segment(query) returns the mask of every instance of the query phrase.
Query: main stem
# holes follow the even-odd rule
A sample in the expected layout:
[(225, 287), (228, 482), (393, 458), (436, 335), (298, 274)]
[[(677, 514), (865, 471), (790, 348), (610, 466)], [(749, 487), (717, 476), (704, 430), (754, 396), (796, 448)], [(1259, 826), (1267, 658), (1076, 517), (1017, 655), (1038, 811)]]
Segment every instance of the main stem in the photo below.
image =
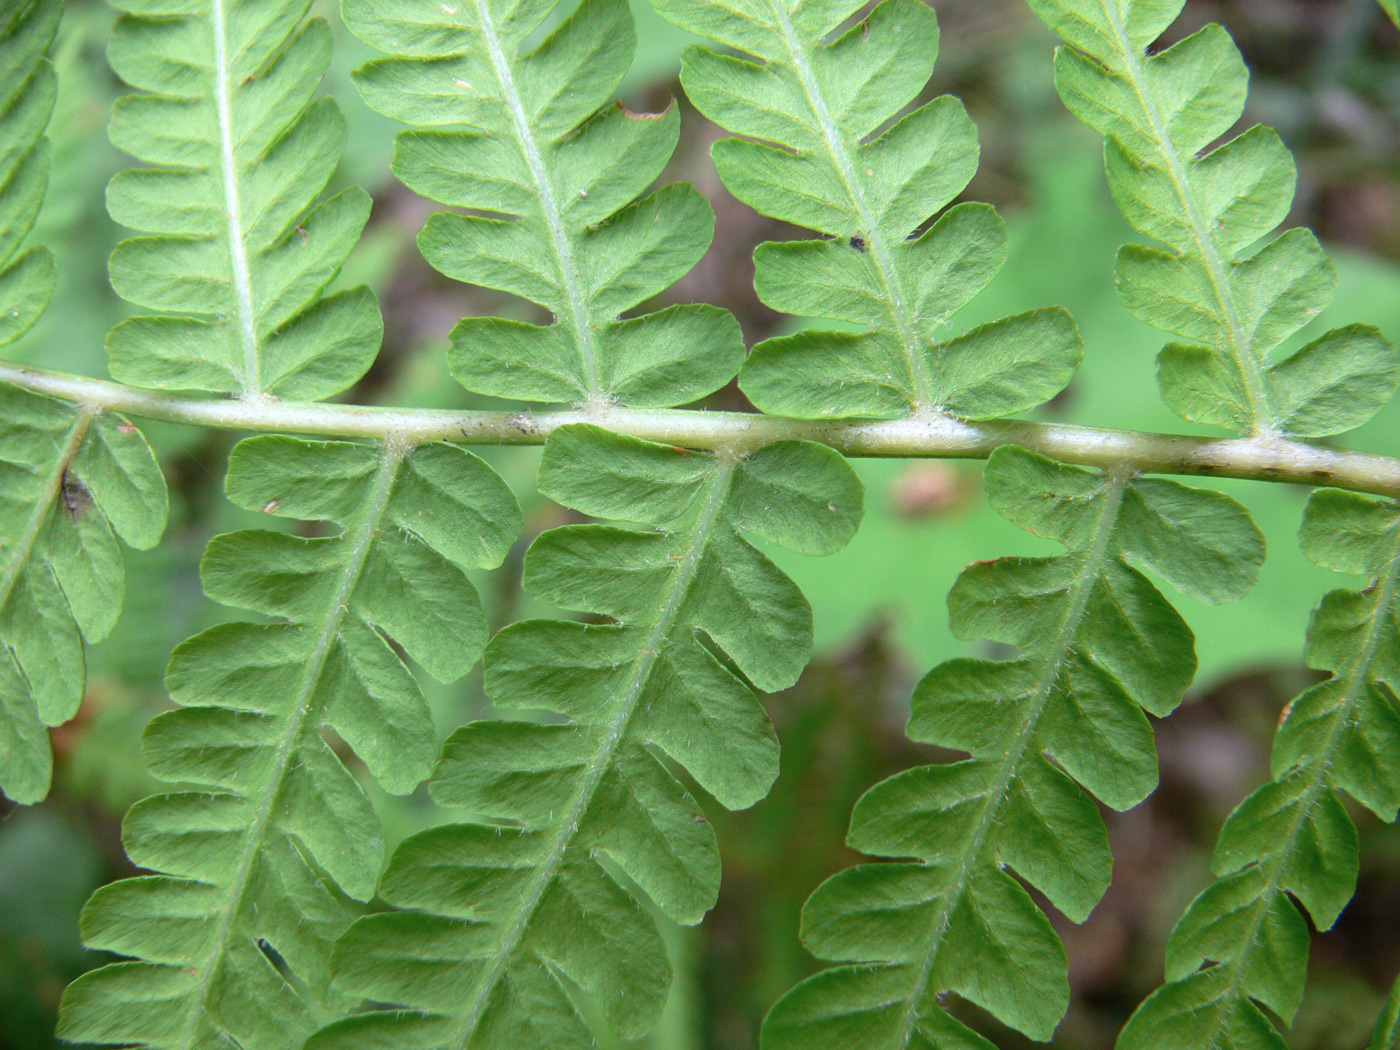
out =
[(749, 452), (780, 440), (814, 440), (854, 457), (983, 459), (1003, 445), (1017, 445), (1069, 464), (1152, 473), (1236, 478), (1333, 487), (1400, 499), (1400, 459), (1269, 437), (1218, 439), (1012, 420), (964, 421), (945, 417), (881, 421), (803, 421), (746, 413), (687, 410), (640, 410), (606, 406), (590, 410), (553, 410), (536, 413), (418, 410), (347, 405), (172, 397), (104, 381), (0, 363), (0, 382), (91, 408), (156, 420), (216, 428), (397, 441), (412, 444), (438, 440), (467, 445), (540, 445), (560, 425), (591, 423), (622, 434), (688, 448)]

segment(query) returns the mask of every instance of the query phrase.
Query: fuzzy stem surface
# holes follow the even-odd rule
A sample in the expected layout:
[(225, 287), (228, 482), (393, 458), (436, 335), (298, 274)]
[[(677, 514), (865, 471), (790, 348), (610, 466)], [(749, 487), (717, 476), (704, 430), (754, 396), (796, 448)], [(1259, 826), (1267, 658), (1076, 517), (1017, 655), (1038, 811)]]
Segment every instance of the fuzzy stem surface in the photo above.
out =
[(1069, 464), (1146, 473), (1235, 478), (1340, 488), (1400, 499), (1400, 459), (1273, 437), (1217, 438), (1131, 431), (1021, 420), (967, 421), (944, 417), (891, 420), (794, 420), (757, 414), (686, 409), (633, 409), (614, 406), (532, 412), (436, 410), (259, 400), (188, 398), (141, 390), (110, 382), (0, 362), (0, 382), (104, 412), (115, 412), (147, 419), (214, 428), (369, 439), (415, 445), (431, 440), (469, 445), (541, 445), (557, 427), (587, 422), (618, 433), (687, 448), (749, 452), (780, 440), (807, 440), (826, 444), (851, 457), (985, 459), (1000, 445), (1017, 445)]

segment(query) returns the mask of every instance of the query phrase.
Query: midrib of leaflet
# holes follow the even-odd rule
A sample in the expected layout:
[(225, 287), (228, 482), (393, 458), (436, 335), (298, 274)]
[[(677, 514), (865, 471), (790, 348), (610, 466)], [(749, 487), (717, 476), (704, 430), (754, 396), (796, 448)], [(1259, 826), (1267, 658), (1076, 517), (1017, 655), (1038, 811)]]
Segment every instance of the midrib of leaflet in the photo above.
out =
[(1205, 264), (1217, 306), (1225, 318), (1231, 334), (1233, 355), (1240, 368), (1250, 405), (1250, 421), (1253, 435), (1266, 436), (1272, 433), (1272, 414), (1261, 374), (1261, 363), (1255, 359), (1252, 334), (1245, 332), (1225, 267), (1190, 181), (1185, 165), (1178, 154), (1157, 102), (1148, 89), (1143, 57), (1131, 42), (1117, 0), (1102, 0), (1103, 20), (1112, 29), (1130, 85), (1147, 119), (1183, 211), (1191, 228), (1196, 245)]
[(930, 945), (909, 1001), (898, 1044), (899, 1050), (908, 1049), (954, 908), (961, 899), (1018, 772), (1067, 656), (1071, 653), (1087, 603), (1106, 556), (1128, 482), (1128, 473), (1107, 473), (1108, 486), (1091, 547), (1073, 589), (1052, 654), (1032, 696), (1022, 728), (1006, 752), (1006, 757), (991, 789), (986, 793), (980, 820), (945, 893), (930, 936)]
[(884, 299), (908, 361), (915, 394), (915, 417), (943, 414), (940, 408), (934, 404), (919, 337), (908, 314), (895, 264), (875, 217), (866, 199), (863, 187), (807, 59), (802, 41), (798, 38), (784, 0), (769, 0), (788, 55), (851, 202), (864, 229), (868, 248), (874, 259), (885, 293)]
[(564, 863), (565, 857), (597, 790), (627, 732), (656, 659), (693, 584), (704, 551), (726, 499), (738, 460), (729, 454), (719, 453), (707, 500), (698, 518), (675, 580), (658, 613), (657, 620), (640, 651), (631, 676), (599, 750), (583, 772), (580, 788), (547, 854), (524, 893), (519, 912), (494, 953), (479, 984), (463, 1024), (452, 1045), (458, 1050), (466, 1049), (512, 956), (520, 945), (545, 894)]
[(227, 231), (235, 297), (244, 352), (243, 397), (256, 399), (263, 397), (259, 349), (241, 210), (241, 189), (233, 139), (225, 0), (210, 0), (215, 64), (213, 79), (220, 145), (222, 183), (227, 217)]
[(550, 178), (519, 94), (511, 68), (511, 60), (505, 53), (489, 8), (489, 0), (473, 0), (494, 71), (508, 109), (523, 156), (535, 182), (540, 209), (550, 232), (569, 313), (568, 324), (574, 333), (590, 407), (597, 407), (604, 399), (598, 368), (597, 355), (577, 265)]
[(9, 560), (0, 576), (0, 611), (5, 608), (15, 585), (32, 555), (40, 534), (62, 491), (66, 474), (79, 453), (96, 414), (96, 409), (85, 406), (79, 409), (77, 416), (68, 433), (43, 490), (17, 539)]
[[(1280, 885), (1288, 861), (1300, 838), (1319, 795), (1327, 788), (1326, 779), (1344, 730), (1350, 722), (1351, 710), (1361, 692), (1369, 683), (1368, 671), (1383, 639), (1386, 622), (1400, 582), (1400, 549), (1395, 549), (1377, 600), (1376, 610), (1367, 631), (1360, 656), (1348, 677), (1347, 690), (1332, 719), (1332, 725), (1313, 768), (1312, 779), (1295, 810), (1297, 814), (1286, 836), (1284, 848), (1278, 852), (1269, 867), (1265, 885), (1252, 906), (1254, 913), (1242, 940), (1246, 947), (1233, 964), (1234, 971), (1221, 996), (1226, 1008), (1216, 1011), (1207, 1046), (1220, 1046), (1217, 1040), (1229, 1018), (1235, 1014), (1240, 999), (1246, 994), (1243, 985), (1252, 953), (1261, 943), (1259, 935), (1274, 897), (1282, 892)], [(1400, 531), (1395, 538), (1400, 543)]]
[(364, 519), (331, 600), (315, 646), (307, 661), (296, 699), (274, 759), (266, 788), (247, 836), (244, 850), (211, 946), (200, 969), (198, 992), (189, 1012), (179, 1050), (191, 1050), (196, 1045), (200, 1018), (207, 1013), (209, 994), (236, 921), (241, 912), (253, 868), (285, 785), (289, 762), (314, 715), (321, 709), (312, 702), (318, 681), (347, 610), (348, 604), (362, 573), (378, 527), (389, 500), (399, 468), (411, 447), (394, 443), (385, 445), (382, 462), (376, 471)]

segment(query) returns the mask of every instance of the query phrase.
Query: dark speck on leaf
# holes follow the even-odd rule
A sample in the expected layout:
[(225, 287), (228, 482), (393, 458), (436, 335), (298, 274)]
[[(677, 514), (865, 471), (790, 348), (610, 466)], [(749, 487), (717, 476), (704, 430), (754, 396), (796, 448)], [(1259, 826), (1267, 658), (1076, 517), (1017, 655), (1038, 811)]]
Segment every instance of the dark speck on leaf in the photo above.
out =
[(65, 506), (71, 516), (75, 520), (79, 520), (92, 504), (91, 495), (79, 480), (65, 471), (62, 483), (62, 497)]
[(864, 252), (866, 249), (866, 243), (863, 237), (853, 236), (850, 239), (850, 246), (858, 252)]

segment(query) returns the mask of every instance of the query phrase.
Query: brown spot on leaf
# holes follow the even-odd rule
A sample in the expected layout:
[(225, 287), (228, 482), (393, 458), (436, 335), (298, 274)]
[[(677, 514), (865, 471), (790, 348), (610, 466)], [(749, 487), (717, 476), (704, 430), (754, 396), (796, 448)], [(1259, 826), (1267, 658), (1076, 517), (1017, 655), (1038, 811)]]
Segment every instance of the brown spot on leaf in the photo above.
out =
[(80, 520), (93, 503), (91, 495), (79, 479), (69, 472), (65, 470), (62, 481), (61, 493), (64, 504), (68, 512), (75, 522)]

